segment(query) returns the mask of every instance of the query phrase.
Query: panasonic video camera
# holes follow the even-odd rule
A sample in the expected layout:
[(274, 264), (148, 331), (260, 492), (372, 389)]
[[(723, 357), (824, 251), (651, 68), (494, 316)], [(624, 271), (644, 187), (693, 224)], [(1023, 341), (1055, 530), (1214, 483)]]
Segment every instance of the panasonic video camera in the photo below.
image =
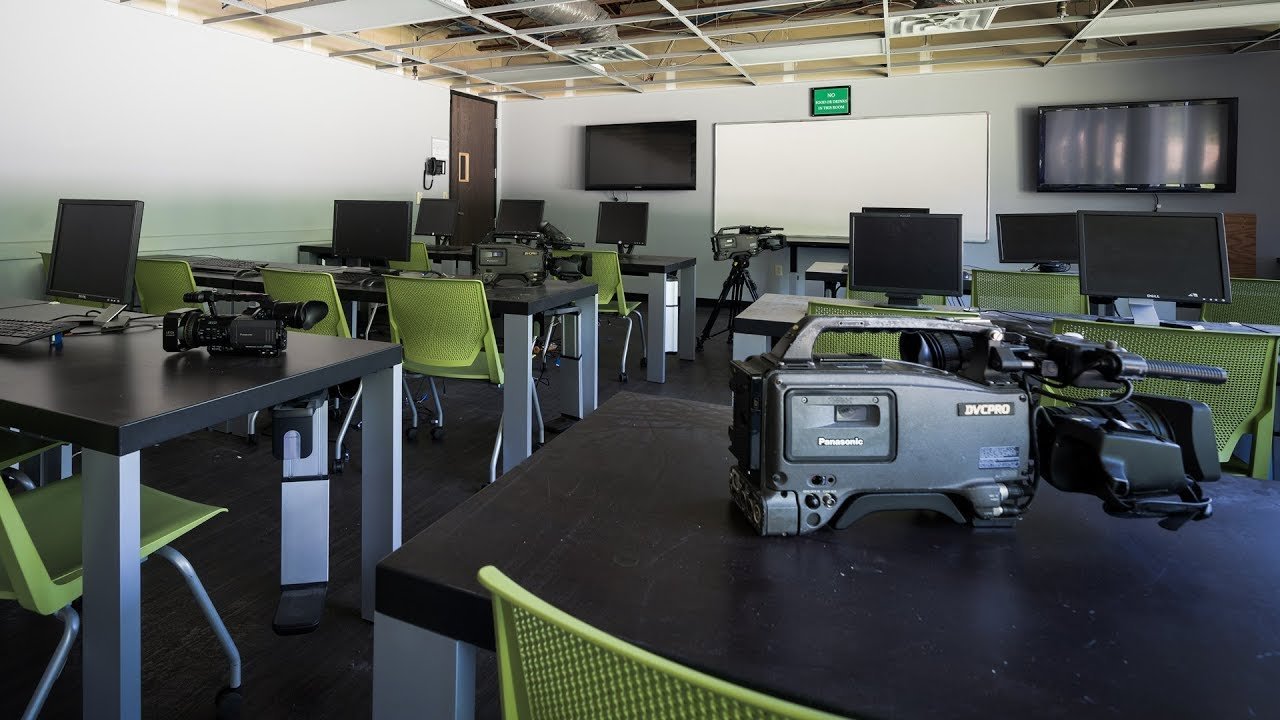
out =
[(714, 260), (719, 261), (739, 257), (753, 257), (765, 251), (777, 250), (786, 247), (786, 236), (780, 233), (785, 228), (777, 227), (741, 225), (720, 228), (711, 238)]
[[(317, 300), (302, 302), (275, 302), (268, 295), (255, 293), (223, 293), (206, 290), (183, 294), (184, 302), (207, 303), (208, 314), (197, 308), (185, 308), (166, 312), (162, 324), (162, 343), (165, 351), (178, 352), (206, 346), (211, 354), (231, 354), (261, 356), (276, 356), (285, 350), (287, 343), (287, 328), (309, 329), (327, 316), (329, 309), (325, 302)], [(253, 303), (238, 315), (218, 315), (215, 303), (219, 301)]]
[(490, 233), (485, 242), (473, 245), (473, 268), (487, 286), (506, 280), (516, 280), (530, 286), (541, 286), (548, 276), (572, 282), (591, 274), (591, 254), (566, 252), (583, 247), (550, 223), (544, 222), (538, 232), (516, 231), (495, 231)]
[[(1105, 512), (1122, 517), (1156, 517), (1169, 530), (1211, 515), (1211, 505), (1198, 484), (1220, 477), (1209, 407), (1196, 401), (1133, 394), (1133, 383), (1145, 377), (1220, 383), (1227, 377), (1220, 368), (1148, 360), (1114, 346), (986, 322), (896, 318), (807, 317), (769, 353), (733, 363), (731, 373), (732, 404), (730, 496), (761, 535), (798, 535), (825, 527), (844, 528), (868, 514), (881, 510), (928, 509), (973, 526), (1012, 526), (1028, 509), (1041, 478), (1058, 489), (1101, 497)], [(817, 336), (828, 331), (901, 333), (901, 361), (845, 355), (814, 357)], [(1072, 387), (1115, 391), (1107, 396), (1068, 395)], [(1041, 396), (1059, 401), (1054, 407), (1039, 405)]]

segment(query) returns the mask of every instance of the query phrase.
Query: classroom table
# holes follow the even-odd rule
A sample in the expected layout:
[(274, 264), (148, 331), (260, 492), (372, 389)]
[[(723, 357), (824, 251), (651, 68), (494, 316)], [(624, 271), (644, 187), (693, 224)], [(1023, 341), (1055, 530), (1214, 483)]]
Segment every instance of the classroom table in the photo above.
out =
[(1025, 519), (1012, 529), (976, 530), (926, 513), (894, 512), (870, 515), (844, 530), (825, 529), (799, 537), (758, 537), (729, 499), (726, 429), (732, 422), (730, 407), (621, 392), (505, 479), (465, 502), (383, 560), (378, 566), (372, 708), (376, 720), (422, 717), (462, 719), (472, 716), (474, 649), (494, 647), (492, 610), (475, 572), (491, 563), (541, 598), (593, 626), (671, 660), (760, 691), (851, 717), (969, 720), (1003, 717), (1098, 719), (1120, 717), (1280, 717), (1280, 688), (1275, 683), (1280, 626), (1274, 619), (1274, 597), (1280, 576), (1273, 549), (1280, 546), (1280, 485), (1234, 477), (1204, 485), (1216, 509), (1212, 517), (1170, 533), (1151, 521), (1110, 517), (1093, 496), (1064, 493), (1042, 483)]
[[(204, 349), (170, 354), (162, 349), (159, 330), (132, 329), (117, 333), (66, 337), (60, 350), (43, 340), (0, 349), (0, 425), (80, 446), (84, 494), (83, 698), (86, 716), (98, 718), (137, 718), (141, 713), (141, 682), (139, 534), (140, 452), (143, 448), (360, 377), (364, 382), (364, 431), (362, 435), (362, 614), (372, 620), (374, 564), (401, 543), (401, 348), (388, 343), (291, 334), (287, 352), (276, 358), (210, 355)], [(42, 321), (69, 314), (82, 314), (87, 308), (51, 303), (6, 308), (4, 315)]]
[[(453, 263), (449, 274), (457, 274), (458, 270), (457, 263), (464, 261), (470, 264), (472, 260), (472, 251), (470, 247), (460, 246), (437, 245), (427, 242), (428, 256), (433, 263)], [(321, 265), (336, 264), (329, 261), (335, 261), (340, 264), (347, 259), (334, 256), (331, 244), (303, 244), (298, 246), (298, 263), (303, 264)]]
[(667, 320), (665, 310), (665, 281), (668, 274), (676, 274), (680, 293), (677, 328), (678, 359), (692, 361), (696, 356), (696, 285), (695, 270), (696, 258), (683, 256), (659, 256), (621, 253), (618, 258), (623, 276), (640, 276), (646, 278), (647, 346), (649, 350), (649, 360), (646, 370), (646, 379), (650, 382), (665, 383), (666, 369), (664, 346), (667, 333)]
[[(598, 372), (597, 285), (587, 280), (570, 283), (552, 279), (537, 287), (498, 285), (485, 288), (491, 314), (496, 319), (501, 317), (504, 341), (503, 363), (504, 371), (502, 472), (508, 471), (532, 454), (533, 315), (573, 305), (578, 312), (565, 315), (566, 326), (561, 357), (574, 379), (569, 388), (567, 414), (575, 418), (585, 418), (597, 405)], [(260, 274), (192, 268), (198, 285), (245, 292), (263, 292), (263, 283)], [(385, 288), (380, 284), (357, 284), (337, 279), (336, 283), (340, 298), (345, 301), (386, 304)], [(271, 263), (274, 268), (314, 271), (337, 268)], [(522, 343), (512, 343), (514, 338), (526, 338)], [(526, 383), (515, 382), (516, 378), (528, 378)], [(179, 259), (194, 260), (183, 256), (169, 256)], [(348, 313), (353, 321), (356, 313)]]
[(848, 280), (848, 264), (839, 262), (814, 262), (806, 270), (804, 280), (809, 281), (821, 281), (824, 286), (824, 294), (829, 293), (831, 297), (835, 298), (839, 287), (844, 286)]

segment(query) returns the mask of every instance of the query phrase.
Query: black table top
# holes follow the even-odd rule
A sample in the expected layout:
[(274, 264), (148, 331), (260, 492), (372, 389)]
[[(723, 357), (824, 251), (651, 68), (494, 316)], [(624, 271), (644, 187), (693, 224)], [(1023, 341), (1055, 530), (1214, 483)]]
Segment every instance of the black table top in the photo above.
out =
[(619, 260), (620, 269), (623, 274), (644, 274), (660, 272), (669, 273), (677, 270), (695, 266), (697, 258), (684, 256), (668, 256), (635, 254), (629, 255), (619, 253)]
[[(203, 349), (171, 354), (161, 348), (161, 331), (142, 328), (159, 320), (148, 319), (138, 328), (119, 333), (65, 337), (61, 351), (42, 341), (0, 348), (0, 426), (13, 427), (117, 456), (395, 365), (401, 361), (401, 348), (394, 344), (289, 333), (287, 352), (275, 358), (210, 355)], [(49, 303), (5, 310), (7, 315), (40, 321), (85, 312), (86, 308)]]
[(913, 513), (884, 513), (863, 519), (849, 529), (789, 538), (759, 538), (740, 517), (727, 496), (729, 408), (622, 392), (497, 483), (480, 492), (383, 560), (377, 570), (377, 611), (482, 647), (493, 647), (491, 607), (474, 574), (492, 563), (528, 589), (587, 623), (674, 660), (769, 693), (863, 718), (1280, 718), (1280, 626), (1274, 608), (1280, 581), (1280, 484), (1236, 478), (1205, 485), (1217, 510), (1212, 518), (1171, 533), (1151, 521), (1112, 519), (1094, 498), (1042, 488), (1027, 516), (1014, 530), (979, 531)]
[[(495, 315), (507, 314), (530, 315), (565, 306), (577, 300), (597, 294), (598, 286), (590, 281), (566, 282), (549, 278), (542, 286), (530, 287), (514, 284), (502, 284), (484, 288), (491, 312)], [(230, 271), (214, 271), (191, 268), (197, 283), (204, 286), (247, 292), (261, 292), (263, 288), (261, 276), (256, 274), (240, 275)], [(385, 289), (379, 282), (369, 286), (335, 279), (340, 298), (349, 301), (386, 303)], [(268, 267), (312, 271), (338, 271), (335, 266), (325, 266), (273, 263)], [(359, 267), (348, 269), (358, 271)]]
[[(469, 259), (472, 255), (472, 251), (469, 247), (455, 246), (439, 246), (427, 242), (428, 255), (433, 261), (440, 260)], [(297, 247), (301, 252), (308, 252), (320, 256), (334, 257), (331, 244), (302, 244)]]
[(804, 237), (788, 236), (787, 244), (791, 247), (841, 247), (848, 248), (850, 241), (848, 237)]

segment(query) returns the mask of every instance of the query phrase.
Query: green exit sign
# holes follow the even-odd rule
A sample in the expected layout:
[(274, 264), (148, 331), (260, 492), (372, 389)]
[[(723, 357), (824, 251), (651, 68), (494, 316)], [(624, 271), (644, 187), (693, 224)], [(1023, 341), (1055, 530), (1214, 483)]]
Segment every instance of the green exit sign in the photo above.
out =
[(810, 116), (851, 115), (850, 86), (810, 88)]

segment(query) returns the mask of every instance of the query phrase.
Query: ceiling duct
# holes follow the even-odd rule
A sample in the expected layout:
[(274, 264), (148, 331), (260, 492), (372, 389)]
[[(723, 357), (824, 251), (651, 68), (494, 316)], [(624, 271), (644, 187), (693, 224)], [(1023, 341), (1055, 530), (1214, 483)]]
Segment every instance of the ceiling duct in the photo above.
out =
[[(644, 55), (621, 41), (616, 27), (612, 25), (582, 28), (570, 31), (578, 36), (580, 44), (596, 46), (565, 53), (567, 57), (582, 63), (613, 62), (628, 60), (643, 59)], [(574, 0), (569, 2), (523, 9), (523, 13), (547, 26), (568, 25), (606, 21), (613, 19), (606, 11), (591, 0)]]

